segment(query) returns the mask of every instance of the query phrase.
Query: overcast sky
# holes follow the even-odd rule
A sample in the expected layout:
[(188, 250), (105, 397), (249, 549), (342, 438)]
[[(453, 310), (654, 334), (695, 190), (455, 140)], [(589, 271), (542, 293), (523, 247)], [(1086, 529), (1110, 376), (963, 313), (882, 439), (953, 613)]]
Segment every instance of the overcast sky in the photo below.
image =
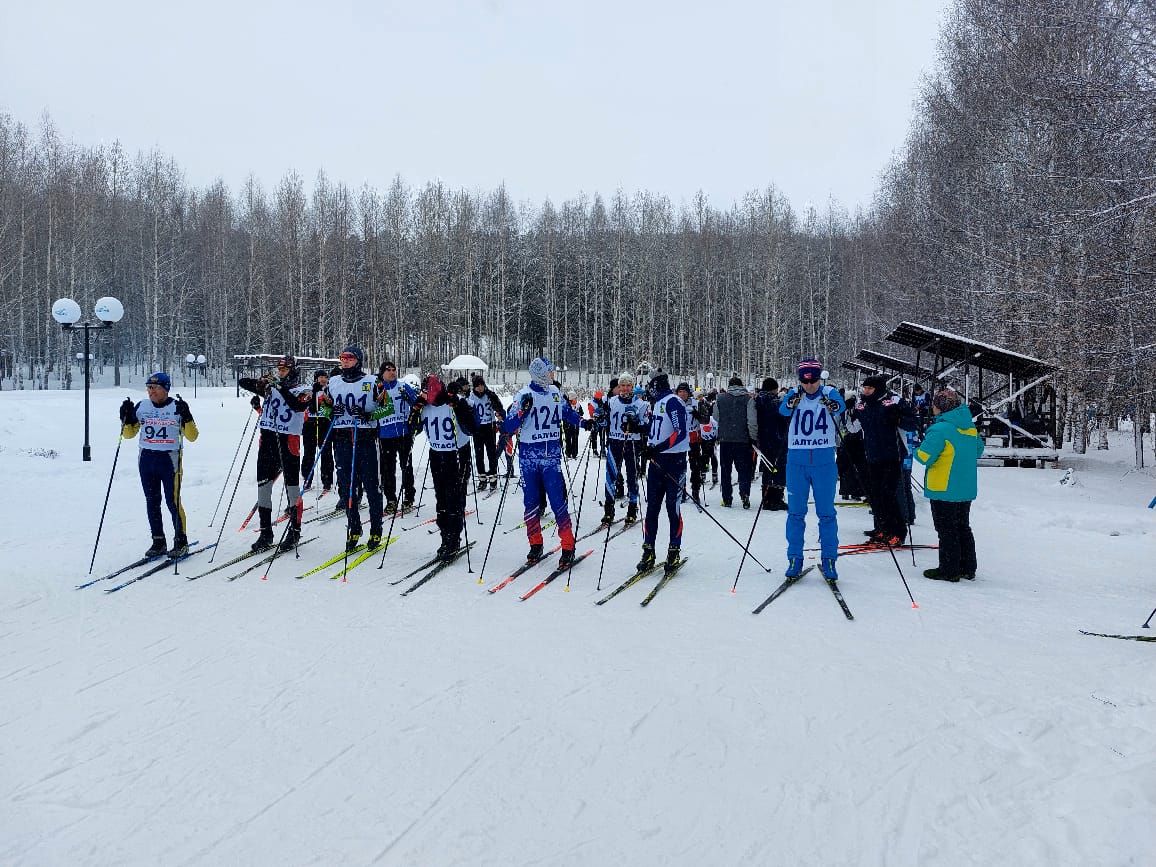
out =
[(869, 205), (880, 171), (904, 141), (919, 77), (933, 68), (939, 24), (948, 0), (645, 0), (393, 0), (342, 2), (203, 0), (181, 4), (139, 0), (0, 1), (0, 110), (32, 126), (48, 110), (64, 137), (86, 145), (119, 139), (129, 152), (156, 147), (174, 157), (197, 187), (221, 177), (236, 190), (250, 171), (270, 187), (290, 168), (311, 184), (319, 168), (346, 184), (385, 187), (396, 173), (414, 185), (438, 177), (453, 187), (491, 189), (503, 181), (516, 200), (560, 202), (581, 192), (648, 189), (682, 202), (702, 189), (715, 205), (726, 206), (746, 192), (773, 183), (798, 207), (833, 195), (847, 206)]

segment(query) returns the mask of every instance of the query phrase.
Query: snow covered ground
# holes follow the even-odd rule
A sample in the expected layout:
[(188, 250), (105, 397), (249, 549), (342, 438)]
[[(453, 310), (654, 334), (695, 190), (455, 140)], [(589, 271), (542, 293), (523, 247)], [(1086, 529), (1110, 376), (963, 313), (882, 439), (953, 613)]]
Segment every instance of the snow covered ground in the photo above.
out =
[[(0, 392), (0, 471), (10, 487), (0, 510), (0, 862), (7, 864), (462, 864), (1151, 865), (1156, 849), (1156, 679), (1152, 644), (1083, 637), (1077, 629), (1134, 634), (1155, 603), (1153, 473), (1130, 472), (1131, 444), (1067, 459), (1078, 485), (1061, 487), (1055, 470), (982, 468), (981, 498), (973, 513), (981, 566), (976, 583), (942, 584), (921, 578), (934, 554), (899, 559), (920, 607), (913, 610), (890, 557), (881, 553), (841, 559), (841, 587), (856, 620), (848, 622), (815, 572), (756, 617), (749, 612), (781, 580), (784, 512), (761, 516), (752, 550), (775, 574), (747, 563), (735, 594), (729, 593), (741, 551), (705, 517), (685, 511), (687, 566), (647, 609), (637, 605), (653, 578), (600, 607), (593, 605), (601, 548), (574, 571), (570, 593), (557, 583), (524, 603), (517, 598), (543, 566), (493, 596), (476, 583), (499, 497), (482, 502), (471, 575), (464, 560), (404, 600), (386, 581), (431, 556), (437, 540), (420, 529), (403, 533), (380, 572), (367, 563), (343, 582), (292, 577), (340, 548), (340, 522), (321, 523), (322, 539), (277, 563), (267, 582), (256, 572), (230, 584), (222, 572), (195, 582), (160, 573), (114, 594), (73, 589), (85, 576), (116, 442), (118, 389), (94, 391), (94, 461), (80, 462), (82, 392)], [(185, 500), (194, 539), (216, 539), (208, 523), (249, 408), (228, 389), (204, 389), (192, 406), (203, 434), (186, 452)], [(95, 575), (137, 558), (150, 541), (130, 442), (122, 450)], [(217, 559), (238, 553), (253, 537), (235, 529), (255, 497), (251, 458)], [(642, 538), (637, 528), (610, 543), (602, 592), (629, 574)], [(521, 562), (526, 537), (499, 531), (484, 578), (489, 586)], [(721, 509), (717, 489), (708, 494), (712, 513), (743, 540), (757, 512)], [(859, 541), (870, 519), (865, 509), (840, 509), (842, 541)], [(581, 526), (591, 529), (598, 518), (592, 460)], [(915, 541), (934, 541), (928, 508), (920, 502)], [(503, 530), (520, 521), (520, 502), (507, 504)], [(181, 566), (183, 576), (203, 571), (207, 554)]]

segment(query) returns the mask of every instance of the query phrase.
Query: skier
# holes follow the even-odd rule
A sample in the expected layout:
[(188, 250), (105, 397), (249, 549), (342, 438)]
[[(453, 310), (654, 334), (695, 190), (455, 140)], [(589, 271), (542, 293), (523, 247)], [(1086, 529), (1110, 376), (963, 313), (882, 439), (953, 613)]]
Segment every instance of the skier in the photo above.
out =
[(238, 386), (263, 398), (264, 405), (260, 419), (260, 432), (256, 472), (258, 484), (257, 499), (261, 533), (251, 547), (255, 553), (273, 546), (272, 511), (272, 488), (278, 476), (283, 475), (286, 495), (289, 526), (280, 547), (283, 552), (289, 550), (299, 542), (302, 510), (300, 491), (301, 441), (306, 412), (313, 397), (312, 387), (299, 384), (295, 357), (285, 354), (276, 361), (274, 371), (257, 378), (240, 378)]
[[(565, 456), (567, 460), (578, 459), (578, 426), (565, 421), (563, 423)], [(566, 393), (566, 401), (573, 411), (581, 418), (582, 410), (578, 403), (576, 392), (571, 390)]]
[(380, 365), (376, 394), (378, 401), (383, 403), (387, 394), (393, 409), (391, 413), (381, 418), (378, 424), (380, 477), (381, 486), (386, 501), (385, 512), (392, 514), (398, 510), (398, 487), (396, 477), (397, 465), (401, 470), (402, 512), (412, 509), (416, 493), (412, 461), (412, 439), (407, 426), (408, 417), (418, 398), (418, 390), (398, 379), (396, 363), (387, 359)]
[(317, 451), (321, 443), (325, 444), (320, 456), (320, 473), (323, 490), (322, 494), (328, 493), (333, 486), (334, 464), (332, 444), (326, 437), (328, 433), (330, 421), (321, 415), (318, 403), (318, 396), (328, 384), (329, 372), (323, 369), (315, 371), (311, 398), (303, 429), (303, 449), (301, 461), (301, 472), (303, 479), (309, 480), (303, 491), (312, 487), (312, 478), (315, 464), (317, 460)]
[(469, 443), (475, 428), (475, 419), (467, 400), (459, 395), (453, 383), (447, 386), (433, 373), (426, 377), (423, 389), (416, 401), (410, 416), (410, 427), (413, 432), (424, 431), (429, 443), (429, 467), (433, 481), (441, 542), (436, 556), (445, 562), (451, 560), (460, 550), (470, 466)]
[(634, 383), (633, 373), (624, 372), (616, 379), (617, 393), (610, 397), (606, 404), (607, 412), (606, 420), (607, 439), (604, 512), (602, 521), (604, 525), (614, 522), (616, 494), (623, 488), (622, 477), (625, 474), (628, 502), (625, 523), (630, 525), (637, 521), (639, 496), (638, 475), (638, 453), (641, 449), (643, 433), (648, 429), (649, 405), (632, 394)]
[(543, 545), (541, 518), (547, 498), (555, 518), (562, 547), (559, 568), (565, 568), (574, 562), (575, 539), (568, 511), (563, 472), (561, 466), (561, 425), (563, 420), (580, 425), (581, 419), (552, 384), (551, 375), (554, 366), (546, 357), (537, 357), (529, 364), (530, 384), (517, 392), (502, 427), (506, 434), (520, 433), (519, 466), (522, 478), (526, 529), (530, 548), (526, 561), (534, 562), (542, 557)]
[(358, 346), (350, 345), (339, 354), (340, 376), (331, 378), (322, 397), (323, 412), (330, 413), (340, 504), (347, 512), (347, 551), (359, 547), (362, 526), (357, 495), (362, 488), (368, 499), (370, 514), (370, 533), (366, 548), (376, 550), (382, 542), (383, 512), (381, 491), (378, 481), (378, 466), (376, 440), (379, 419), (393, 416), (392, 400), (387, 392), (375, 395), (375, 378), (363, 370), (364, 354)]
[(789, 418), (786, 477), (788, 501), (786, 528), (788, 566), (785, 577), (796, 577), (802, 573), (805, 524), (809, 497), (813, 491), (818, 520), (821, 551), (820, 571), (829, 582), (837, 580), (838, 528), (834, 500), (837, 478), (835, 455), (837, 421), (846, 408), (837, 390), (821, 383), (822, 365), (813, 356), (800, 360), (797, 371), (800, 386), (789, 390), (779, 405), (779, 413)]
[[(698, 401), (693, 395), (689, 383), (681, 381), (675, 390), (675, 394), (685, 404), (689, 426), (689, 471), (691, 487), (691, 494), (696, 502), (700, 500), (700, 493), (703, 479), (702, 456), (702, 440), (701, 433), (703, 410)], [(681, 502), (686, 502), (689, 496), (684, 491)]]
[(144, 556), (159, 556), (166, 553), (167, 545), (160, 506), (162, 493), (171, 516), (174, 530), (174, 545), (167, 553), (175, 559), (188, 553), (187, 525), (181, 498), (183, 440), (196, 441), (199, 433), (188, 404), (180, 398), (170, 398), (171, 381), (169, 374), (157, 371), (146, 380), (147, 399), (135, 403), (126, 397), (119, 410), (123, 439), (130, 439), (139, 435), (138, 468), (145, 497), (152, 542)]
[(714, 409), (717, 402), (718, 393), (716, 389), (711, 389), (704, 397), (702, 401), (704, 410), (710, 418), (710, 423), (703, 422), (702, 435), (704, 458), (704, 464), (703, 471), (705, 480), (706, 463), (709, 462), (712, 479), (711, 486), (712, 490), (718, 483), (718, 470), (717, 439), (718, 429), (714, 419)]
[(643, 525), (644, 540), (641, 559), (637, 566), (638, 571), (648, 570), (655, 564), (655, 546), (659, 513), (665, 503), (670, 529), (669, 544), (665, 567), (668, 572), (679, 565), (683, 524), (681, 516), (681, 500), (686, 480), (689, 445), (689, 421), (685, 405), (671, 390), (668, 375), (659, 371), (652, 379), (647, 388), (651, 401), (650, 419), (647, 444), (643, 450), (648, 461), (646, 516)]
[(741, 378), (734, 376), (729, 379), (727, 391), (719, 396), (713, 410), (713, 418), (717, 426), (720, 449), (722, 484), (722, 506), (731, 507), (733, 496), (731, 468), (737, 469), (740, 496), (744, 509), (750, 509), (750, 492), (754, 469), (751, 444), (758, 441), (757, 420), (754, 403)]
[(498, 466), (497, 461), (496, 428), (505, 419), (505, 410), (496, 394), (490, 390), (481, 375), (477, 374), (473, 376), (471, 389), (468, 399), (468, 405), (473, 410), (475, 424), (473, 438), (479, 489), (484, 490), (487, 483), (496, 491)]

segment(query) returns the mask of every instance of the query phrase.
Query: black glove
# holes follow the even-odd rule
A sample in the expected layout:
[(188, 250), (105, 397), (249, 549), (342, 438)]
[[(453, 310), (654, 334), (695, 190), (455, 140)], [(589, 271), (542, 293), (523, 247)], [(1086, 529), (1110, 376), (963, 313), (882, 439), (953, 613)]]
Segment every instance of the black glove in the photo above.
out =
[(127, 425), (132, 425), (137, 423), (137, 419), (134, 402), (127, 397), (120, 406), (119, 415), (122, 424)]
[(820, 399), (821, 404), (833, 415), (839, 411), (839, 405), (834, 399), (827, 396), (825, 396)]
[(804, 393), (800, 390), (795, 392), (788, 397), (787, 402), (787, 407), (792, 410), (796, 408), (803, 398)]
[(259, 396), (254, 395), (250, 400), (250, 404), (252, 408), (256, 411), (261, 411), (261, 401)]
[(175, 402), (175, 408), (178, 415), (183, 425), (193, 421), (192, 413), (188, 404), (178, 396)]
[(337, 418), (345, 414), (348, 410), (345, 404), (341, 401), (332, 401), (332, 407), (331, 418)]
[(530, 394), (524, 395), (520, 403), (520, 413), (525, 414), (532, 410), (534, 403), (534, 398)]
[(589, 431), (593, 428), (593, 420), (589, 419), (583, 419), (581, 423), (582, 430)]
[(348, 411), (351, 416), (360, 422), (367, 422), (371, 420), (370, 413), (363, 409), (360, 405), (354, 404)]

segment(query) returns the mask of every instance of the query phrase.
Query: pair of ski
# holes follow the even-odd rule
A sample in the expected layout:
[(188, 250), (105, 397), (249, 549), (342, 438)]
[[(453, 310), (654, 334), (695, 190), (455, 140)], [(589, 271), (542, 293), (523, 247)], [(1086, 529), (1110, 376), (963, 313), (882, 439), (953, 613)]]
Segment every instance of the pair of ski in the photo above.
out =
[[(799, 575), (787, 578), (759, 605), (751, 613), (758, 614), (785, 592), (789, 588), (800, 581), (806, 575), (815, 568), (815, 563), (804, 569)], [(854, 619), (837, 585), (837, 581), (824, 579), (824, 583), (829, 587), (840, 606), (847, 620)]]
[[(562, 575), (568, 572), (579, 563), (593, 553), (593, 548), (576, 557), (569, 566), (561, 566), (554, 569), (541, 581), (520, 597), (521, 601), (525, 601), (540, 591)], [(560, 550), (561, 543), (542, 556), (532, 561), (528, 561), (492, 588), (488, 588), (487, 592), (493, 594), (507, 586), (520, 576), (546, 560), (553, 554)]]
[(689, 558), (680, 558), (673, 566), (669, 566), (664, 562), (658, 562), (646, 569), (637, 571), (629, 578), (603, 598), (596, 601), (595, 605), (602, 605), (621, 593), (655, 572), (660, 568), (664, 570), (663, 576), (655, 586), (643, 599), (639, 604), (644, 607), (648, 605), (663, 587), (670, 582), (681, 567), (686, 563)]
[(398, 579), (389, 582), (391, 586), (395, 586), (424, 572), (414, 583), (399, 595), (406, 596), (415, 591), (457, 560), (461, 556), (474, 547), (477, 542), (472, 542), (459, 548), (448, 559), (442, 559), (436, 556), (432, 558)]
[[(255, 551), (248, 551), (197, 575), (187, 577), (187, 581), (193, 581), (221, 571), (255, 557), (261, 557), (261, 559), (241, 571), (229, 576), (227, 580), (233, 581), (261, 566), (270, 563), (281, 553), (288, 552), (276, 552), (274, 545)], [(311, 537), (298, 543), (295, 548), (303, 547), (320, 537)]]
[(106, 593), (113, 593), (152, 575), (162, 572), (195, 555), (216, 547), (216, 543), (199, 548), (191, 547), (200, 543), (195, 541), (190, 543), (190, 549), (184, 554), (175, 558), (168, 558), (163, 562), (122, 583), (105, 590)]
[(344, 550), (315, 567), (300, 575), (294, 576), (298, 580), (302, 580), (310, 576), (321, 572), (339, 563), (343, 563), (342, 568), (333, 574), (327, 577), (331, 580), (345, 580), (350, 572), (393, 543), (397, 541), (399, 537), (394, 536), (382, 540), (381, 545), (371, 550), (366, 545), (361, 544), (348, 551)]

